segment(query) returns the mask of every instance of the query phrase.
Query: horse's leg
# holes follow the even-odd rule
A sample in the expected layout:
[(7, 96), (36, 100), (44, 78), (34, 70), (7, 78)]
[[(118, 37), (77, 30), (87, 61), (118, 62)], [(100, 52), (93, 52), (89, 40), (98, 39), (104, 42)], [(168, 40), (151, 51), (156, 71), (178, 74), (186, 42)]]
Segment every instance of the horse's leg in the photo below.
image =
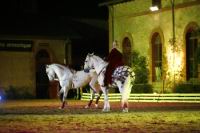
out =
[(67, 99), (68, 92), (70, 88), (68, 86), (64, 88), (66, 88), (66, 89), (64, 93), (63, 99), (64, 103), (64, 108), (65, 106), (65, 102), (67, 105), (66, 101), (66, 97)]
[(105, 77), (104, 73), (103, 73), (99, 75), (98, 78), (98, 82), (102, 91), (104, 95), (104, 106), (102, 111), (105, 112), (106, 112), (110, 111), (110, 107), (108, 95), (108, 90), (104, 85), (104, 75)]
[[(64, 93), (60, 93), (62, 94), (59, 94), (59, 98), (62, 103), (63, 103), (63, 99)], [(62, 106), (61, 107), (62, 109)]]
[(99, 96), (96, 98), (95, 107), (98, 108), (98, 103), (103, 92), (100, 90), (99, 91)]
[[(96, 76), (94, 75), (93, 74), (91, 81), (90, 80), (89, 84), (91, 88), (92, 92), (89, 103), (88, 102), (87, 108), (90, 107), (92, 103), (94, 98), (95, 98), (95, 94), (97, 91), (95, 87), (95, 86), (97, 79), (97, 74)], [(99, 106), (95, 104), (96, 108), (97, 107)]]
[(90, 100), (86, 106), (84, 107), (86, 108), (90, 108), (91, 105), (95, 96), (95, 93), (93, 89), (90, 97)]
[(80, 88), (76, 88), (76, 95), (75, 99), (78, 100), (79, 100), (80, 90)]
[(101, 87), (102, 92), (103, 90), (104, 96), (104, 107), (102, 111), (105, 112), (106, 112), (110, 111), (110, 107), (108, 95), (108, 89), (105, 87)]
[(67, 96), (68, 92), (68, 90), (69, 90), (67, 86), (66, 86), (62, 87), (62, 88), (60, 92), (60, 96), (63, 96), (61, 97), (60, 97), (62, 104), (60, 108), (63, 109), (65, 107), (66, 101), (65, 100)]
[(66, 100), (62, 101), (62, 105), (61, 105), (60, 109), (64, 109), (65, 105), (65, 101)]
[(63, 88), (66, 88), (59, 85), (59, 89), (60, 87), (58, 94), (60, 100), (62, 104), (61, 105), (59, 108), (59, 109), (63, 109), (65, 105), (65, 102), (63, 96), (64, 98), (64, 91), (65, 89)]
[(65, 106), (65, 97), (64, 99), (65, 95), (64, 97), (64, 92), (63, 92), (59, 94), (61, 102), (62, 102), (61, 107), (60, 105), (59, 109), (63, 109)]
[(58, 88), (59, 86), (59, 90), (57, 92), (57, 96), (62, 97), (59, 95), (63, 94), (61, 92), (62, 86), (61, 88), (60, 82)]

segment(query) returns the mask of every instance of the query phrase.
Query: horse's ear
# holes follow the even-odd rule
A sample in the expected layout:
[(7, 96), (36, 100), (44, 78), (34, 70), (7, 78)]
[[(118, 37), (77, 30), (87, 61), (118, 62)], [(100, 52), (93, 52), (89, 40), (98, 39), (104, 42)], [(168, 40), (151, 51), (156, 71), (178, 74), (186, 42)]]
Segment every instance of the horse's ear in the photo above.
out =
[(89, 58), (90, 57), (94, 55), (94, 53), (88, 53)]

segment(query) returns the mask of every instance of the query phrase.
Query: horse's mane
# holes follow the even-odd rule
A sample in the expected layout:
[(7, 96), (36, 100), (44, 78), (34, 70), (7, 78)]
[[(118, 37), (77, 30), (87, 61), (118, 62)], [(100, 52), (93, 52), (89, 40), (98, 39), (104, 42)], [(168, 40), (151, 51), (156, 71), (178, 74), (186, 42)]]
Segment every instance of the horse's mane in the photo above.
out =
[(88, 54), (87, 56), (92, 57), (95, 61), (99, 61), (104, 60), (102, 58), (96, 55), (92, 54)]
[(96, 55), (92, 55), (93, 59), (98, 62), (107, 62), (104, 60), (100, 57)]
[(98, 60), (104, 60), (102, 58), (96, 55), (93, 55), (94, 58)]
[(55, 63), (54, 63), (49, 66), (54, 66), (64, 69), (65, 69), (67, 68), (63, 65)]

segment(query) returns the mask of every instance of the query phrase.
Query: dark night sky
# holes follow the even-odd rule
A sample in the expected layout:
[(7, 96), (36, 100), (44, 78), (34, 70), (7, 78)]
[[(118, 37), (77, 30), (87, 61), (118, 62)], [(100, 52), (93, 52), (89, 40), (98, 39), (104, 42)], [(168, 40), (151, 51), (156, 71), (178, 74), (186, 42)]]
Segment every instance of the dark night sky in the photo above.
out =
[(57, 16), (66, 16), (77, 17), (94, 18), (98, 18), (107, 19), (107, 8), (105, 7), (99, 7), (98, 4), (103, 2), (107, 0), (3, 0), (1, 1), (0, 2), (0, 15), (8, 15), (10, 16), (15, 15), (32, 14), (36, 15)]
[(70, 0), (72, 1), (66, 0), (56, 0), (56, 2), (54, 1), (52, 1), (47, 4), (43, 1), (40, 1), (41, 8), (40, 9), (43, 13), (48, 14), (53, 14), (66, 15), (76, 17), (84, 17), (97, 18), (101, 18), (106, 19), (107, 14), (106, 9), (106, 7), (99, 7), (98, 4), (104, 1), (102, 0)]
[(1, 19), (0, 24), (0, 34), (24, 34), (43, 35), (41, 34), (61, 35), (71, 34), (77, 34), (82, 35), (82, 38), (78, 40), (72, 40), (72, 56), (73, 64), (81, 65), (87, 53), (92, 52), (103, 56), (107, 55), (108, 49), (108, 29), (104, 29), (92, 28), (90, 25), (86, 26), (69, 20), (72, 19), (98, 19), (107, 22), (108, 18), (108, 11), (107, 7), (99, 7), (98, 4), (108, 0), (46, 0), (5, 0), (0, 2), (0, 15)]

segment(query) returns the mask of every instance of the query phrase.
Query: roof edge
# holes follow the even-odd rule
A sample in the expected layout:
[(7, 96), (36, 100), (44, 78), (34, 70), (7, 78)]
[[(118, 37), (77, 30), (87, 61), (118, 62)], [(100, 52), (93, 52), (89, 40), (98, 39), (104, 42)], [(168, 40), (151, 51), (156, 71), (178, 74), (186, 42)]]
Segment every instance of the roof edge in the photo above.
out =
[(135, 1), (133, 0), (109, 0), (111, 1), (100, 3), (98, 6), (102, 7), (100, 6), (109, 6), (118, 4), (130, 1)]

